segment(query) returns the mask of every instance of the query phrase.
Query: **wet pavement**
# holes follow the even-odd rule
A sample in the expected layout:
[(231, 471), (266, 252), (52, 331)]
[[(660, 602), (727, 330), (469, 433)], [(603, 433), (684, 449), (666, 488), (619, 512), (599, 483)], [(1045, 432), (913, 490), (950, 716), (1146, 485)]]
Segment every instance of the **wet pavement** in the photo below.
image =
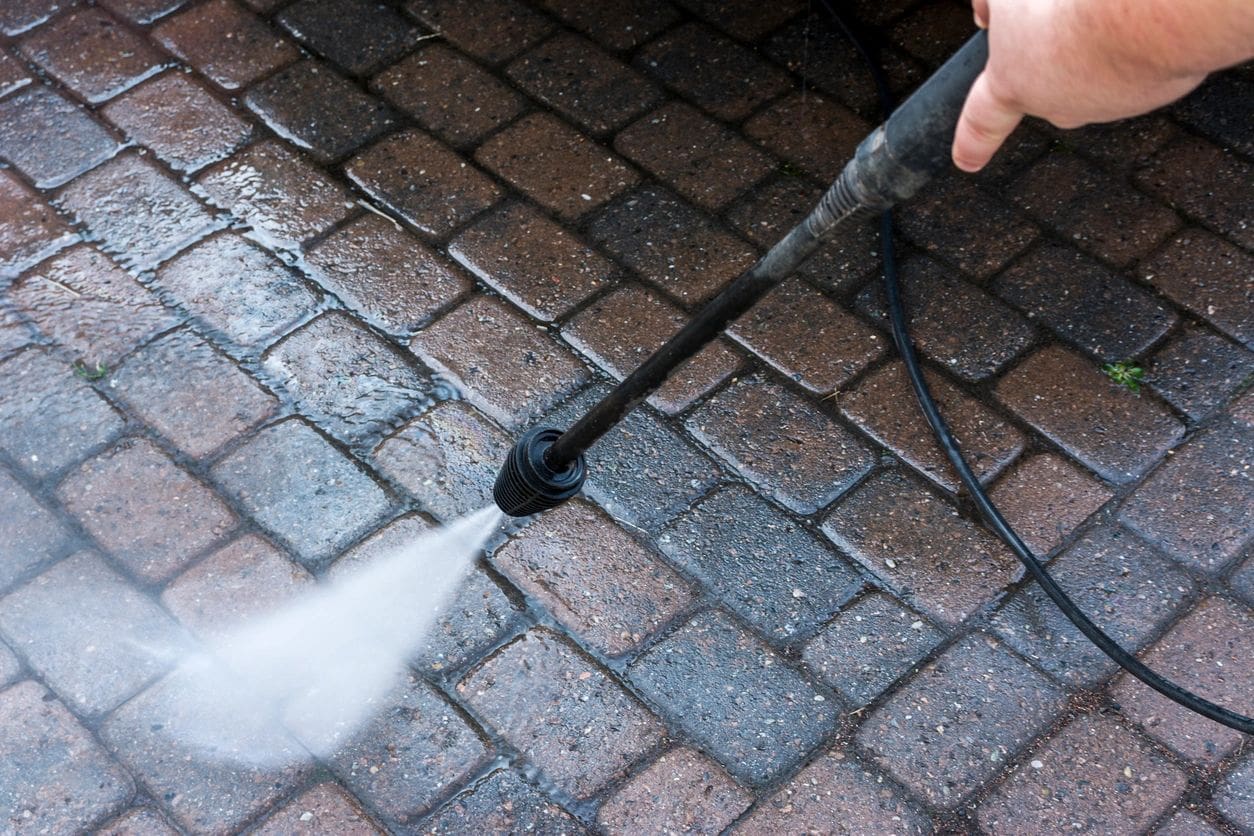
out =
[[(163, 665), (122, 637), (199, 633), (268, 608), (377, 549), (482, 506), (511, 439), (538, 420), (567, 424), (804, 213), (877, 117), (874, 90), (858, 56), (816, 4), (645, 0), (605, 3), (559, 0), (5, 0), (0, 7), (0, 832), (32, 833), (943, 832), (1233, 833), (1254, 830), (1254, 764), (1246, 741), (1127, 680), (1058, 615), (1000, 544), (980, 527), (918, 415), (886, 330), (873, 228), (847, 229), (595, 448), (584, 497), (497, 536), (391, 704), (339, 755), (268, 770), (199, 762), (162, 745), (158, 730), (175, 711)], [(979, 177), (946, 176), (899, 214), (902, 269), (915, 337), (945, 411), (992, 495), (1095, 621), (1176, 681), (1247, 713), (1254, 711), (1254, 392), (1254, 71), (1224, 72), (1177, 106), (1121, 125), (1063, 132), (1032, 122)], [(877, 43), (899, 94), (922, 79), (971, 32), (961, 2), (849, 3)], [(1138, 392), (1103, 373), (1108, 362), (1141, 368)]]

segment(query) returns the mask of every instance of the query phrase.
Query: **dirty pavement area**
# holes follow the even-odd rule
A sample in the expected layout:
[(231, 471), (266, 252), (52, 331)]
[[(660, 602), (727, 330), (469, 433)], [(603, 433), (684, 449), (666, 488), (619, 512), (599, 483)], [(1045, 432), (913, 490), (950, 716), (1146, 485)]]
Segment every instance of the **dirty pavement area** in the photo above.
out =
[[(496, 536), (400, 690), (352, 743), (333, 756), (271, 770), (201, 762), (156, 735), (173, 714), (163, 663), (125, 637), (207, 634), (296, 594), (339, 566), (484, 506), (504, 451), (537, 419), (564, 427), (805, 213), (878, 117), (869, 73), (818, 3), (690, 0), (2, 0), (0, 33), (0, 833), (240, 833), (1056, 832), (1210, 834), (1254, 831), (1254, 756), (1239, 734), (1187, 713), (1122, 675), (1068, 625), (978, 523), (920, 418), (887, 333), (873, 226), (847, 229), (593, 449), (585, 496)], [(1086, 611), (1156, 668), (1226, 706), (1254, 711), (1254, 486), (1254, 136), (1250, 66), (1217, 75), (1186, 101), (1132, 122), (1065, 133), (1029, 122), (979, 177), (945, 176), (897, 216), (912, 330), (944, 410), (994, 498)], [(861, 0), (845, 7), (877, 41), (898, 94), (923, 80), (972, 30), (965, 3)]]

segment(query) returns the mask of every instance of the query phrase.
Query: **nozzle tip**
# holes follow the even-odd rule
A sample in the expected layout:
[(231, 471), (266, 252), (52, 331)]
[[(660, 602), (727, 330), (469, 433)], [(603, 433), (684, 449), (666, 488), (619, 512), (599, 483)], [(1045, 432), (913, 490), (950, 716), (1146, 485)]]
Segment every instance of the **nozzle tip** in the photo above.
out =
[(583, 455), (559, 472), (551, 468), (545, 458), (547, 451), (562, 432), (554, 428), (536, 427), (522, 436), (511, 450), (497, 477), (493, 491), (494, 501), (505, 514), (516, 518), (555, 508), (580, 492), (586, 476), (586, 465)]

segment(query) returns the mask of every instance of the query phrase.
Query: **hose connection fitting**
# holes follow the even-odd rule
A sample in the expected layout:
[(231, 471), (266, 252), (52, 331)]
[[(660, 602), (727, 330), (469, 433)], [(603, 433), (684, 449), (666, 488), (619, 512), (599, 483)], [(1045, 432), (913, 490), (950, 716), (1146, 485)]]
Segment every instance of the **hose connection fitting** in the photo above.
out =
[(522, 517), (557, 507), (577, 494), (581, 489), (586, 477), (586, 463), (582, 454), (561, 470), (555, 470), (547, 461), (547, 453), (562, 431), (547, 427), (536, 427), (524, 434), (513, 447), (497, 477), (493, 491), (494, 501), (505, 514), (514, 517)]

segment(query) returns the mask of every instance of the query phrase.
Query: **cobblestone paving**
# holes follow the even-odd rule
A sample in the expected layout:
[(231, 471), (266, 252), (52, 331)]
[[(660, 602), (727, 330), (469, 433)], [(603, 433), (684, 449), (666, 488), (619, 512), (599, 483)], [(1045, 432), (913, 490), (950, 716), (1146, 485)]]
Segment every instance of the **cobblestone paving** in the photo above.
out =
[[(1249, 742), (1131, 683), (1064, 622), (972, 514), (918, 416), (885, 327), (873, 229), (848, 229), (596, 447), (584, 499), (498, 534), (387, 711), (335, 756), (268, 771), (197, 763), (156, 736), (168, 691), (162, 664), (119, 637), (203, 633), (277, 603), (373, 551), (481, 506), (510, 439), (539, 419), (566, 424), (801, 216), (878, 116), (865, 67), (815, 3), (738, 0), (3, 0), (0, 24), (0, 833), (211, 833), (1088, 832), (1233, 833), (1254, 828)], [(1254, 711), (1254, 394), (1254, 70), (1224, 72), (1181, 104), (1126, 124), (1065, 132), (1030, 122), (983, 175), (944, 177), (900, 214), (900, 248), (915, 337), (955, 430), (1007, 514), (1095, 619), (1171, 677), (1247, 713)], [(963, 3), (865, 0), (847, 5), (874, 34), (899, 94), (918, 82), (971, 32)], [(1146, 370), (1139, 394), (1108, 380), (1102, 364), (1130, 361)]]

